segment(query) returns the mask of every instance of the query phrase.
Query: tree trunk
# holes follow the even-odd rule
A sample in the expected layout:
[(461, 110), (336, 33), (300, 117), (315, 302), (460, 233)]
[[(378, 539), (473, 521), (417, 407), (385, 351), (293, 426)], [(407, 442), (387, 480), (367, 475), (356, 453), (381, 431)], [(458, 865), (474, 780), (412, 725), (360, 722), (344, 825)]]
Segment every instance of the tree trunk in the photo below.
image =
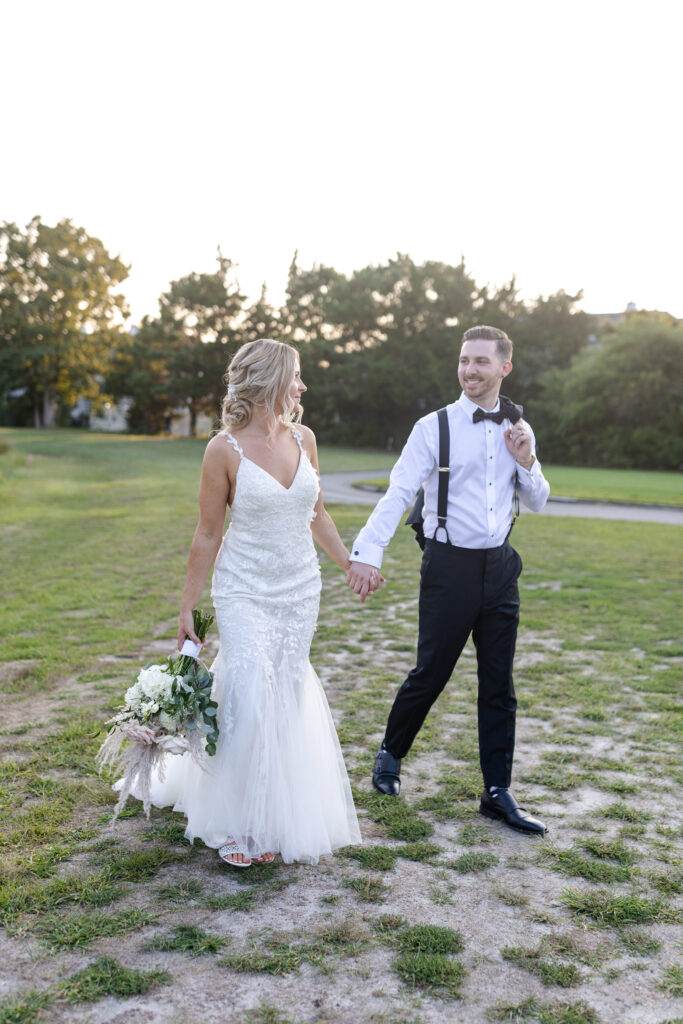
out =
[(53, 427), (54, 423), (56, 408), (56, 399), (53, 393), (48, 389), (46, 389), (43, 395), (43, 405), (42, 426), (47, 429)]
[(197, 435), (197, 413), (194, 404), (190, 404), (189, 409), (190, 425), (190, 436), (196, 439)]

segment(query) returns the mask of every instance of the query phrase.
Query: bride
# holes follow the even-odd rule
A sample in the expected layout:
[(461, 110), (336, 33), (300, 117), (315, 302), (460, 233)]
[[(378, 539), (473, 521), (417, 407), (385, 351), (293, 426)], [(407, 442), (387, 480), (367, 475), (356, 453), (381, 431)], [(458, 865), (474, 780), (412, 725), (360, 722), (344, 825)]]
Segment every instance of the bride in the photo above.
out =
[[(322, 502), (315, 438), (311, 430), (296, 423), (301, 417), (300, 397), (305, 391), (296, 350), (280, 342), (263, 339), (243, 345), (229, 364), (221, 430), (207, 445), (201, 472), (198, 524), (192, 541), (179, 618), (178, 643), (198, 640), (193, 629), (192, 610), (197, 604), (213, 564), (212, 594), (221, 645), (213, 666), (220, 733), (216, 755), (202, 768), (186, 756), (165, 758), (164, 779), (153, 780), (152, 799), (157, 806), (171, 806), (187, 815), (187, 838), (199, 837), (234, 868), (271, 861), (278, 852), (285, 862), (317, 863), (319, 856), (361, 840), (346, 770), (324, 691), (309, 661), (309, 650), (318, 615), (321, 581), (313, 540), (346, 572), (349, 554)], [(231, 525), (223, 538), (226, 505), (231, 507)]]

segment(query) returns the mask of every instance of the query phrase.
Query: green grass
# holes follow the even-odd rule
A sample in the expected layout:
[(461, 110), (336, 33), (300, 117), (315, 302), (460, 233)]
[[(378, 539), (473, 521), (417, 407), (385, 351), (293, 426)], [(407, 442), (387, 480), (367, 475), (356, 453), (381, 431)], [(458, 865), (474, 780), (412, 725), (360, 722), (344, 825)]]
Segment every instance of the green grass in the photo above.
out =
[(241, 1019), (244, 1024), (296, 1024), (291, 1017), (282, 1015), (281, 1011), (269, 1004), (263, 1004), (254, 1010), (245, 1011), (244, 1015)]
[(379, 903), (384, 901), (388, 895), (389, 889), (380, 878), (374, 878), (370, 876), (358, 876), (353, 878), (345, 878), (342, 883), (354, 893), (359, 900), (369, 903)]
[(578, 892), (567, 888), (562, 894), (562, 902), (578, 915), (588, 916), (601, 925), (612, 925), (621, 927), (626, 925), (664, 921), (674, 922), (681, 919), (681, 915), (667, 905), (660, 899), (652, 899), (634, 894), (612, 894), (607, 891)]
[(331, 922), (317, 929), (307, 941), (301, 941), (293, 936), (269, 931), (259, 932), (250, 936), (244, 950), (223, 956), (217, 963), (238, 973), (261, 973), (280, 976), (299, 971), (302, 965), (308, 963), (324, 971), (330, 971), (328, 960), (331, 956), (352, 957), (366, 949), (369, 943), (369, 931), (354, 916), (335, 922)]
[(556, 871), (572, 876), (581, 877), (594, 882), (621, 882), (629, 880), (632, 876), (632, 868), (623, 862), (614, 863), (609, 860), (583, 856), (575, 848), (565, 849), (560, 849), (546, 842), (539, 853), (540, 859), (548, 864)]
[(661, 941), (637, 928), (626, 928), (621, 931), (620, 936), (620, 942), (631, 955), (641, 957), (649, 957), (658, 952), (662, 947)]
[(613, 860), (622, 865), (631, 866), (640, 859), (640, 854), (624, 844), (622, 840), (610, 841), (601, 840), (594, 838), (588, 838), (581, 841), (579, 845), (582, 849), (597, 858)]
[(386, 871), (392, 870), (399, 854), (399, 850), (383, 846), (365, 846), (363, 847), (348, 847), (342, 852), (345, 857), (356, 860), (364, 870)]
[(499, 859), (495, 854), (478, 852), (470, 852), (462, 855), (455, 859), (448, 862), (448, 867), (463, 874), (468, 873), (485, 871), (499, 863)]
[(557, 941), (550, 935), (536, 947), (522, 946), (505, 946), (502, 951), (503, 959), (538, 976), (545, 985), (557, 985), (563, 988), (569, 988), (574, 985), (580, 985), (586, 979), (575, 963), (567, 963), (567, 959), (579, 959), (585, 963), (586, 959), (585, 954), (573, 942)]
[(402, 840), (408, 843), (418, 841), (430, 835), (433, 831), (433, 826), (423, 818), (401, 797), (385, 796), (354, 789), (354, 798), (356, 802), (356, 806), (365, 809), (369, 817), (384, 828), (387, 836), (394, 839)]
[(515, 1022), (529, 1022), (529, 1024), (601, 1024), (601, 1019), (593, 1008), (583, 1001), (571, 1003), (565, 1002), (547, 1003), (532, 996), (521, 1004), (511, 1004), (499, 1003), (488, 1012), (490, 1021)]
[(641, 824), (651, 819), (651, 814), (637, 809), (625, 803), (617, 803), (608, 806), (602, 810), (602, 814), (606, 817), (613, 818), (634, 824)]
[(463, 963), (453, 959), (453, 954), (464, 951), (464, 941), (461, 932), (446, 927), (431, 925), (410, 925), (398, 915), (385, 914), (373, 920), (373, 928), (380, 941), (394, 948), (397, 954), (393, 964), (393, 969), (403, 982), (411, 987), (427, 991), (433, 995), (458, 998), (466, 973)]
[(230, 910), (234, 912), (248, 912), (254, 909), (258, 902), (261, 894), (258, 890), (253, 888), (249, 889), (244, 889), (240, 892), (206, 897), (203, 901), (204, 905), (213, 910)]
[(102, 957), (87, 967), (73, 974), (58, 986), (56, 992), (59, 998), (73, 1003), (82, 1002), (93, 1002), (111, 996), (123, 998), (144, 994), (159, 986), (171, 984), (171, 976), (165, 971), (144, 971), (126, 968), (111, 957)]
[(443, 852), (443, 848), (436, 843), (416, 841), (418, 842), (408, 843), (397, 849), (398, 855), (403, 858), (418, 862), (433, 862)]
[(105, 867), (108, 875), (111, 879), (128, 882), (137, 882), (153, 878), (163, 867), (187, 860), (187, 853), (181, 853), (161, 847), (156, 847), (151, 849), (140, 849), (126, 850), (103, 856), (98, 858)]
[(22, 995), (9, 997), (0, 1002), (0, 1024), (39, 1024), (42, 1016), (41, 1012), (50, 1001), (49, 994), (34, 991)]
[(145, 911), (135, 909), (113, 912), (102, 911), (49, 915), (41, 919), (34, 931), (44, 943), (54, 949), (77, 949), (84, 948), (97, 939), (103, 937), (117, 937), (136, 931), (156, 920), (155, 916)]
[(466, 976), (465, 966), (459, 961), (451, 959), (436, 953), (415, 952), (413, 953), (402, 953), (394, 963), (394, 970), (404, 983), (414, 988), (426, 990), (433, 994), (456, 998), (460, 997), (460, 990)]
[(490, 829), (487, 825), (476, 823), (470, 823), (463, 826), (460, 830), (458, 836), (458, 841), (460, 845), (466, 846), (489, 845), (496, 840)]
[(159, 951), (184, 953), (193, 957), (204, 955), (217, 954), (228, 941), (221, 936), (208, 934), (195, 926), (186, 924), (178, 924), (169, 934), (157, 936), (148, 943), (147, 949)]
[[(275, 977), (306, 964), (317, 971), (332, 970), (341, 956), (357, 956), (369, 943), (391, 941), (391, 964), (412, 988), (443, 995), (460, 991), (461, 972), (447, 951), (400, 947), (424, 915), (396, 923), (343, 933), (304, 934), (270, 937), (279, 894), (292, 884), (296, 899), (308, 900), (307, 879), (325, 873), (324, 896), (313, 894), (321, 915), (377, 915), (415, 872), (426, 912), (457, 914), (460, 892), (479, 891), (483, 913), (506, 902), (531, 922), (560, 922), (569, 915), (593, 928), (621, 954), (673, 987), (677, 978), (665, 974), (673, 957), (669, 939), (648, 937), (639, 927), (677, 921), (667, 901), (681, 890), (675, 845), (680, 833), (665, 824), (664, 798), (683, 784), (680, 762), (681, 716), (676, 707), (680, 656), (678, 527), (523, 515), (511, 538), (525, 562), (516, 686), (525, 738), (515, 769), (516, 796), (542, 818), (545, 800), (557, 806), (568, 849), (534, 860), (539, 848), (509, 851), (510, 835), (476, 815), (481, 786), (476, 737), (476, 671), (469, 644), (452, 680), (433, 708), (407, 760), (402, 797), (384, 798), (370, 791), (369, 773), (394, 692), (413, 664), (419, 553), (410, 531), (400, 527), (384, 558), (385, 587), (362, 607), (353, 600), (337, 568), (322, 556), (324, 592), (311, 662), (325, 673), (366, 842), (349, 856), (335, 858), (313, 870), (270, 865), (227, 873), (211, 849), (186, 845), (183, 816), (153, 810), (149, 823), (133, 801), (113, 834), (109, 829), (114, 796), (92, 764), (104, 723), (133, 673), (174, 639), (177, 598), (197, 513), (196, 492), (203, 442), (104, 437), (64, 431), (45, 435), (19, 431), (0, 478), (0, 557), (4, 599), (0, 678), (8, 715), (0, 732), (0, 918), (13, 942), (34, 937), (64, 959), (98, 938), (115, 940), (122, 960), (133, 965), (141, 947), (136, 930), (164, 910), (165, 931), (175, 942), (177, 919), (215, 910), (211, 930), (222, 936), (254, 925), (246, 947), (204, 959), (205, 970), (245, 972), (257, 969)], [(508, 1019), (584, 1024), (595, 1019), (585, 1004), (535, 1001), (508, 1007)], [(597, 969), (588, 954), (555, 944), (536, 957), (568, 978), (577, 964)], [(542, 907), (533, 886), (515, 894), (500, 879), (515, 867), (520, 882), (531, 865), (547, 874), (543, 890), (557, 895)], [(388, 467), (371, 453), (321, 452), (323, 470)], [(366, 508), (330, 508), (347, 543), (366, 519)], [(563, 874), (598, 881), (602, 890), (575, 894), (557, 905)], [(0, 1010), (35, 1018), (47, 996), (24, 993)], [(574, 787), (593, 793), (596, 810), (571, 818)], [(367, 978), (362, 958), (350, 971), (359, 989), (386, 983)], [(483, 942), (476, 956), (499, 957), (499, 949)], [(526, 793), (524, 778), (534, 777), (540, 788)], [(599, 966), (616, 991), (623, 983)], [(624, 893), (627, 877), (639, 892)]]
[(544, 959), (542, 946), (535, 949), (520, 947), (514, 947), (506, 946), (502, 951), (503, 959), (528, 970), (538, 976), (544, 985), (555, 985), (565, 988), (581, 984), (583, 977), (581, 972), (575, 964), (563, 962), (557, 959)]
[(677, 869), (667, 872), (654, 872), (649, 874), (649, 879), (652, 886), (665, 895), (680, 895), (683, 891), (683, 870), (679, 866)]
[(198, 901), (204, 896), (204, 886), (198, 878), (188, 878), (178, 883), (161, 885), (157, 887), (156, 892), (161, 901), (177, 904), (185, 904)]
[(544, 466), (544, 472), (550, 484), (552, 494), (566, 497), (646, 503), (683, 505), (683, 480), (680, 473), (670, 472), (548, 466)]
[(396, 942), (397, 947), (404, 953), (415, 953), (450, 954), (462, 952), (464, 948), (464, 941), (461, 933), (448, 928), (432, 925), (414, 925), (402, 929), (398, 934)]
[(0, 922), (7, 926), (13, 924), (18, 915), (29, 914), (43, 914), (66, 904), (75, 904), (83, 906), (103, 906), (111, 903), (122, 895), (122, 887), (114, 882), (108, 872), (105, 870), (97, 873), (70, 875), (45, 881), (37, 880), (28, 882), (15, 878), (10, 879), (0, 884)]
[(661, 980), (658, 985), (659, 989), (668, 995), (675, 998), (683, 998), (683, 967), (679, 965), (671, 965), (665, 970)]
[[(683, 483), (680, 473), (673, 472), (606, 469), (544, 465), (543, 471), (550, 484), (552, 496), (591, 500), (603, 500), (636, 503), (683, 506)], [(387, 488), (389, 480), (388, 475), (378, 475), (353, 486), (375, 487), (383, 490)]]
[(312, 962), (306, 943), (291, 943), (287, 941), (269, 941), (266, 948), (252, 948), (245, 952), (226, 955), (218, 961), (220, 965), (238, 973), (262, 973), (277, 976), (281, 976), (294, 972), (298, 972), (303, 964)]

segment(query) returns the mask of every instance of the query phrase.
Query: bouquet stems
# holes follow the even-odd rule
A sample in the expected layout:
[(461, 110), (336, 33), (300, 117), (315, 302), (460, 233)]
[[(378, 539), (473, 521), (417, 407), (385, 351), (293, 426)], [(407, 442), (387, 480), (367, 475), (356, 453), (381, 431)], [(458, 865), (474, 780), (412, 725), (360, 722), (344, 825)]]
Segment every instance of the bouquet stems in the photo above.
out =
[[(194, 609), (192, 613), (193, 617), (193, 628), (198, 638), (203, 643), (210, 627), (214, 620), (214, 616), (200, 609)], [(183, 655), (178, 662), (178, 670), (180, 674), (185, 675), (191, 668), (196, 663), (196, 659), (188, 655)]]

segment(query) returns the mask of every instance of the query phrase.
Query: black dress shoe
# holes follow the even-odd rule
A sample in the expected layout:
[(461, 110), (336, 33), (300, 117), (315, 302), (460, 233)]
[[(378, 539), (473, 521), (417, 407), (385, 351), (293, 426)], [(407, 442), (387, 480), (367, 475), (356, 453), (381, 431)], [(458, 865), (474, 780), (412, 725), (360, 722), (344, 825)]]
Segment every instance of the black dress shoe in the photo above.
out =
[(387, 795), (398, 796), (400, 791), (400, 773), (401, 759), (396, 758), (381, 746), (376, 756), (372, 779), (374, 787), (381, 793)]
[(544, 835), (548, 830), (544, 823), (528, 814), (517, 802), (507, 788), (492, 787), (493, 792), (485, 789), (481, 797), (479, 812), (483, 815), (494, 820), (500, 820), (516, 830), (535, 835)]

